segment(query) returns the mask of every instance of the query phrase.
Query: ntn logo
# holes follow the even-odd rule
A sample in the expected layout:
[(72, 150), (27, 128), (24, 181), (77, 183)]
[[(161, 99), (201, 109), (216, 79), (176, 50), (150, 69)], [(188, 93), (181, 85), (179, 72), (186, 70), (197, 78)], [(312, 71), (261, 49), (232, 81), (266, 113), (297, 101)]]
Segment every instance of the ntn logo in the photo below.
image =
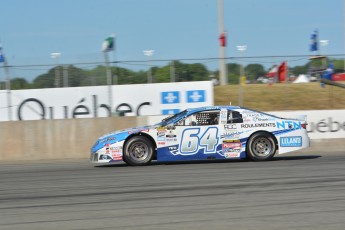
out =
[(286, 121), (278, 122), (277, 120), (276, 125), (277, 123), (277, 128), (290, 129), (301, 129), (302, 125), (300, 121)]

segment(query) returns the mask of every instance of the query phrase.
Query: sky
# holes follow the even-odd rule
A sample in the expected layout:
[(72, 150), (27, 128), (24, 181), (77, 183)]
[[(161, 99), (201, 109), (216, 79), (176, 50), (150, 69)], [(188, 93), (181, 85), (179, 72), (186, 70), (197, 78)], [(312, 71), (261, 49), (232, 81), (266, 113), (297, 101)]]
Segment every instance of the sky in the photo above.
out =
[[(168, 63), (154, 60), (203, 59), (194, 61), (205, 64), (209, 70), (219, 70), (218, 60), (204, 60), (219, 57), (218, 0), (58, 0), (0, 0), (1, 17), (0, 24), (0, 40), (9, 65), (53, 65), (57, 63), (66, 64), (85, 62), (104, 62), (101, 47), (105, 38), (111, 34), (116, 35), (116, 51), (110, 53), (111, 61), (146, 61), (151, 58), (153, 65), (161, 66)], [(345, 54), (344, 21), (344, 0), (223, 0), (224, 28), (228, 33), (226, 52), (226, 57), (236, 57), (300, 55), (309, 55), (310, 35), (316, 28), (319, 32), (319, 39), (330, 41), (320, 52), (328, 54)], [(10, 73), (11, 77), (23, 77), (30, 81), (39, 74), (46, 72), (50, 67), (38, 66), (11, 68)], [(266, 68), (274, 62), (280, 62), (279, 58), (263, 59), (241, 59), (246, 64), (252, 62), (264, 64)], [(119, 66), (135, 70), (147, 70), (146, 63), (120, 63)], [(304, 64), (307, 60), (290, 58), (289, 66)], [(247, 45), (247, 50), (242, 54), (236, 49), (236, 45)], [(143, 54), (143, 50), (154, 50), (153, 56), (149, 58)], [(61, 57), (57, 60), (52, 59), (50, 53), (61, 52)], [(5, 74), (0, 68), (0, 81)], [(93, 68), (92, 64), (84, 68)]]

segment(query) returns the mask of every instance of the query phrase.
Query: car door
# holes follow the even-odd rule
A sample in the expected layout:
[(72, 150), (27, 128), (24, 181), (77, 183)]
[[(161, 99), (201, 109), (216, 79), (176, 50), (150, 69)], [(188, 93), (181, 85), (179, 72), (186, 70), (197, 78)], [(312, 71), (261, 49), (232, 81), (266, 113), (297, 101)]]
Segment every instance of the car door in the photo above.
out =
[(243, 131), (241, 126), (243, 123), (242, 114), (238, 111), (234, 110), (222, 109), (220, 113), (221, 113), (221, 117), (220, 122), (221, 124), (219, 129), (220, 133), (220, 140), (222, 144), (222, 156), (227, 159), (230, 158), (240, 158), (243, 151), (244, 151), (245, 147), (243, 139)]
[(220, 149), (219, 142), (219, 138), (220, 110), (211, 110), (207, 111), (203, 111), (194, 113), (182, 119), (174, 124), (174, 133), (176, 137), (178, 145), (174, 156), (175, 160), (194, 160), (213, 159), (217, 159), (217, 153)]

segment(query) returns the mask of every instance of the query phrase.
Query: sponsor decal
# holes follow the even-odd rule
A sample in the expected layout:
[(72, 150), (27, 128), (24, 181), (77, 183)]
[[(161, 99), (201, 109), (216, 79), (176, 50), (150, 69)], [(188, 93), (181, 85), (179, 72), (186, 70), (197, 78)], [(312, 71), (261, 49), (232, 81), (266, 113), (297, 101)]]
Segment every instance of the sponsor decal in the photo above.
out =
[(121, 146), (117, 146), (115, 147), (110, 147), (111, 153), (121, 153), (122, 151), (122, 147)]
[(238, 129), (237, 128), (236, 124), (227, 124), (225, 125), (224, 126), (224, 130), (226, 131), (230, 131)]
[(240, 156), (240, 152), (236, 153), (226, 153), (223, 155), (227, 158), (236, 158)]
[(225, 125), (227, 122), (227, 110), (223, 109), (220, 111), (220, 118), (221, 124)]
[(251, 119), (255, 122), (260, 122), (271, 121), (275, 119), (273, 118), (266, 118), (268, 117), (264, 118), (258, 117), (254, 117)]
[(240, 135), (240, 133), (238, 132), (228, 132), (230, 133), (225, 132), (222, 136), (221, 134), (221, 138), (228, 139), (239, 139)]
[(116, 153), (112, 154), (113, 161), (114, 160), (122, 160), (122, 154), (117, 154)]
[(177, 138), (166, 138), (166, 141), (169, 142), (177, 142)]
[(164, 141), (160, 141), (159, 143), (158, 141), (158, 145), (165, 145), (165, 142)]
[(239, 157), (241, 152), (242, 145), (240, 141), (241, 140), (225, 140), (227, 141), (223, 141), (222, 147), (222, 151), (223, 153), (225, 158), (230, 158)]
[(241, 141), (239, 140), (223, 140), (223, 144), (226, 143), (241, 143)]
[(282, 122), (277, 121), (276, 123), (277, 125), (278, 130), (279, 128), (286, 129), (301, 129), (301, 122), (299, 121), (280, 121)]
[(252, 118), (248, 117), (243, 117), (243, 122), (246, 123), (252, 122)]
[(258, 113), (248, 112), (249, 113), (244, 112), (244, 114), (243, 112), (244, 116), (249, 117), (258, 117), (262, 115)]
[(122, 150), (122, 146), (114, 146), (116, 147), (111, 147), (110, 150)]
[[(115, 140), (115, 137), (111, 137), (104, 139), (99, 142), (101, 143), (109, 141)], [(102, 136), (101, 138), (103, 138)]]
[(166, 137), (169, 138), (176, 138), (176, 134), (174, 130), (170, 130), (168, 131), (170, 132), (166, 133)]
[(292, 136), (288, 137), (280, 137), (280, 146), (283, 147), (301, 147), (302, 145), (302, 137), (300, 136)]
[(164, 137), (166, 133), (167, 132), (162, 131), (158, 131), (157, 134), (158, 137)]
[(134, 129), (129, 131), (128, 130), (128, 134), (136, 133), (141, 132), (149, 132), (149, 129)]
[(165, 136), (166, 132), (164, 131), (158, 131), (157, 134), (157, 141), (165, 141)]
[(225, 149), (229, 149), (227, 148), (234, 149), (240, 149), (242, 148), (242, 144), (239, 142), (226, 142), (222, 144), (222, 148)]
[(205, 90), (190, 90), (192, 91), (187, 91), (187, 101), (188, 103), (192, 103), (205, 102), (206, 100), (205, 95), (205, 93), (206, 95)]
[(253, 124), (241, 124), (241, 128), (255, 128), (270, 127), (276, 127), (276, 124), (274, 123), (257, 123)]

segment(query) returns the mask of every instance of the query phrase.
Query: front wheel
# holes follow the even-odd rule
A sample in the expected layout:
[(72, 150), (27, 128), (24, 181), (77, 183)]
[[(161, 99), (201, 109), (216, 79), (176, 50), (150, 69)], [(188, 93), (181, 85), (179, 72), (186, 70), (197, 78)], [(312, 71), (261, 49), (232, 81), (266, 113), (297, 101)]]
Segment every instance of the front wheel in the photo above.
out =
[(124, 148), (124, 161), (128, 164), (134, 166), (146, 165), (150, 163), (153, 157), (153, 149), (151, 141), (146, 138), (147, 137), (139, 136), (134, 136), (127, 141)]
[(256, 133), (251, 137), (247, 143), (247, 155), (251, 160), (256, 161), (263, 161), (272, 159), (276, 152), (276, 145), (273, 136), (267, 133), (263, 132), (260, 132)]

